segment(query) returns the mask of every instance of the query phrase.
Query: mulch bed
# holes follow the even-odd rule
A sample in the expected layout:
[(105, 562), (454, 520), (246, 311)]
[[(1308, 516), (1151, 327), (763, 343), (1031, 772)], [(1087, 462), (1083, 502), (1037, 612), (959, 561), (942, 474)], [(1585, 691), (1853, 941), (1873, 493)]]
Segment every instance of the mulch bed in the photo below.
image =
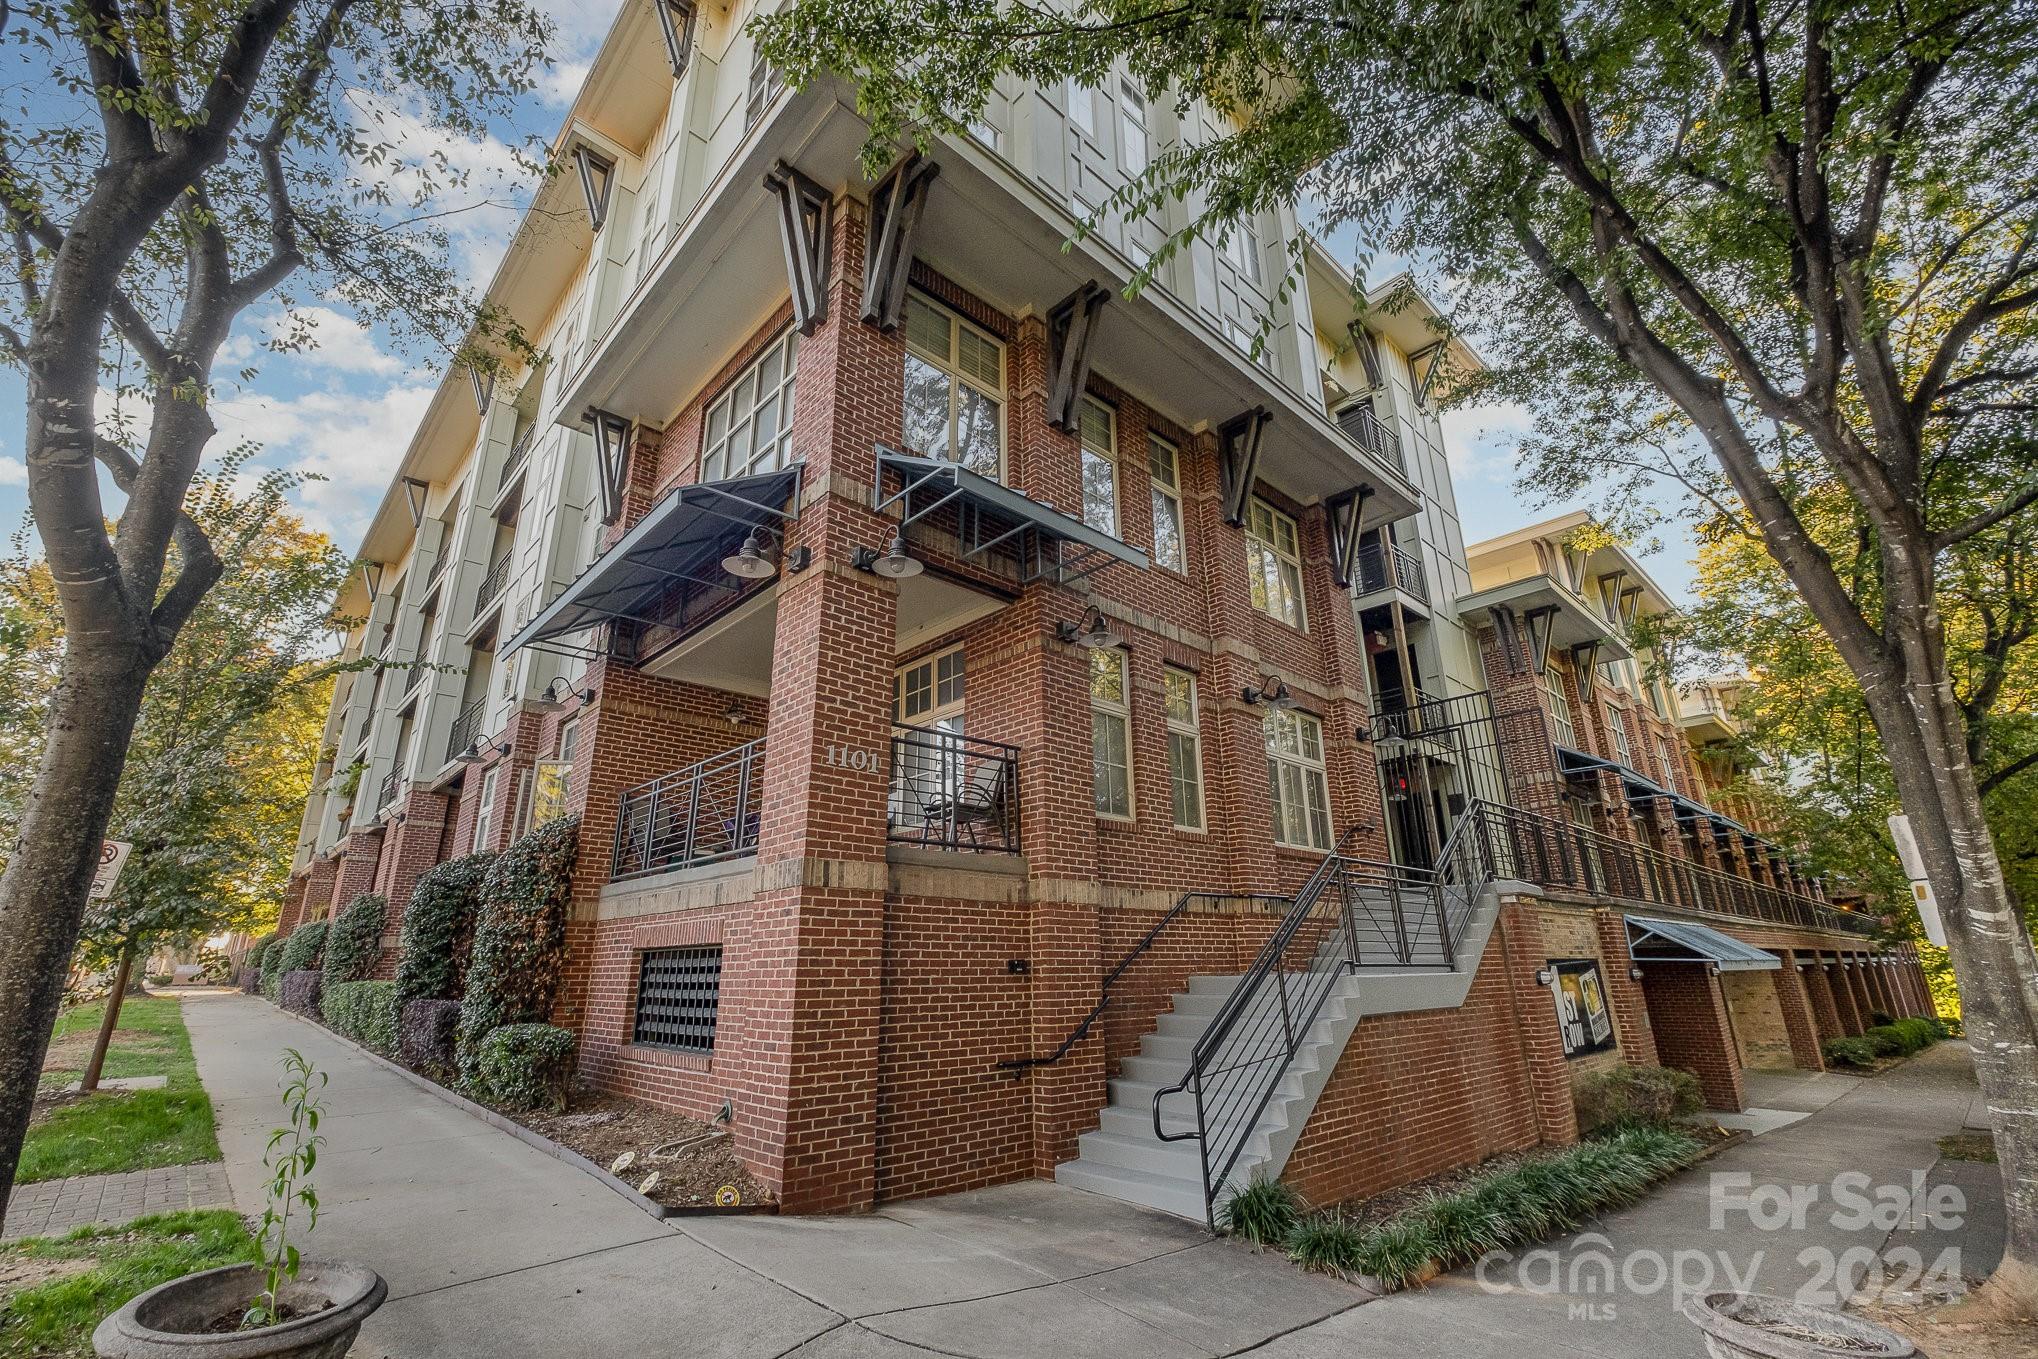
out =
[[(612, 1168), (624, 1153), (634, 1154), (633, 1164), (611, 1172), (654, 1202), (672, 1209), (757, 1208), (770, 1204), (770, 1195), (755, 1181), (736, 1156), (725, 1129), (614, 1095), (583, 1088), (574, 1090), (564, 1113), (497, 1108), (498, 1112), (542, 1136), (576, 1152), (603, 1168)], [(674, 1152), (657, 1153), (668, 1144), (713, 1133), (722, 1134)], [(658, 1181), (646, 1188), (649, 1177), (655, 1173)]]

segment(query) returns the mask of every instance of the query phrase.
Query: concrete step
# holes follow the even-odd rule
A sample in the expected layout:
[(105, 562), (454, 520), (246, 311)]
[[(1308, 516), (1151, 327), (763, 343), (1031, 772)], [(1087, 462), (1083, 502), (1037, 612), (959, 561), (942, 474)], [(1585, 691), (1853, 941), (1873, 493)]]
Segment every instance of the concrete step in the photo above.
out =
[(1199, 1035), (1172, 1035), (1156, 1032), (1144, 1036), (1141, 1041), (1140, 1056), (1179, 1062), (1185, 1070)]
[[(1151, 1106), (1149, 1102), (1137, 1106), (1109, 1104), (1100, 1111), (1099, 1130), (1128, 1138), (1154, 1140)], [(1186, 1105), (1179, 1117), (1173, 1114), (1171, 1101), (1169, 1114), (1163, 1118), (1162, 1127), (1170, 1133), (1193, 1133), (1196, 1129), (1192, 1105)], [(1193, 1148), (1194, 1142), (1182, 1143)]]
[(1200, 1148), (1194, 1140), (1164, 1142), (1154, 1138), (1150, 1122), (1141, 1134), (1124, 1134), (1100, 1130), (1082, 1134), (1079, 1138), (1079, 1161), (1138, 1170), (1194, 1182), (1201, 1174)]
[(1231, 975), (1193, 975), (1188, 978), (1188, 994), (1193, 995), (1216, 995), (1220, 997), (1228, 996), (1236, 987), (1240, 979), (1239, 974)]
[[(1157, 1082), (1123, 1078), (1115, 1078), (1108, 1082), (1109, 1107), (1133, 1111), (1144, 1118), (1150, 1118), (1155, 1094), (1160, 1088), (1174, 1084), (1182, 1076), (1179, 1070), (1165, 1081)], [(1193, 1124), (1195, 1107), (1193, 1093), (1186, 1091), (1172, 1093), (1162, 1102), (1163, 1121), (1185, 1120)]]
[(1056, 1182), (1125, 1201), (1137, 1203), (1201, 1223), (1206, 1220), (1206, 1210), (1200, 1183), (1117, 1166), (1106, 1166), (1078, 1160), (1063, 1163), (1056, 1168)]
[(1173, 1014), (1197, 1017), (1206, 1023), (1214, 1016), (1231, 994), (1227, 991), (1222, 993), (1175, 993), (1173, 997)]

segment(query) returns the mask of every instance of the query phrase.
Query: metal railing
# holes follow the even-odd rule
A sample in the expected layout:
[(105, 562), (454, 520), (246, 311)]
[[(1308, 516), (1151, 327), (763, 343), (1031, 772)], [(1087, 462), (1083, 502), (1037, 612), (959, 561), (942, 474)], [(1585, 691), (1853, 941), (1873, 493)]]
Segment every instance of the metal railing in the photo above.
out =
[(536, 438), (538, 427), (534, 422), (516, 436), (499, 475), (497, 492), (508, 486), (525, 464)]
[(1855, 934), (1873, 934), (1880, 925), (1874, 917), (1842, 909), (1804, 894), (1754, 881), (1589, 828), (1508, 807), (1480, 803), (1469, 810), (1466, 820), (1479, 826), (1483, 853), (1494, 877), (1518, 879), (1546, 887), (1565, 888), (1691, 912), (1752, 922)]
[(1397, 435), (1374, 414), (1369, 405), (1361, 403), (1348, 407), (1337, 414), (1335, 423), (1360, 447), (1405, 473), (1406, 469), (1400, 440)]
[(934, 729), (896, 724), (890, 742), (891, 767), (887, 811), (890, 840), (947, 849), (1017, 853), (1020, 848), (1018, 770), (1019, 747)]
[(1426, 604), (1430, 598), (1421, 562), (1412, 554), (1397, 545), (1371, 541), (1360, 547), (1356, 559), (1360, 594), (1369, 594), (1397, 586), (1410, 596)]
[(514, 551), (513, 547), (504, 551), (491, 565), (478, 587), (474, 611), (478, 616), (503, 592), (509, 577)]
[(478, 740), (487, 705), (487, 696), (483, 695), (472, 700), (463, 706), (457, 715), (450, 729), (445, 759), (450, 760), (455, 758)]
[(622, 793), (612, 860), (611, 881), (755, 854), (761, 817), (764, 742), (761, 738)]
[(378, 813), (389, 806), (395, 798), (400, 779), (399, 774), (393, 770), (380, 783), (377, 805)]
[(1081, 1041), (1087, 1037), (1110, 1005), (1116, 984), (1152, 947), (1165, 930), (1196, 901), (1225, 902), (1251, 901), (1284, 907), (1291, 905), (1290, 898), (1271, 894), (1196, 890), (1183, 893), (1134, 946), (1103, 977), (1097, 1003), (1052, 1052), (1044, 1056), (1004, 1060), (997, 1064), (1001, 1070), (1016, 1071), (1058, 1063)]
[[(443, 573), (451, 554), (449, 542), (442, 541), (439, 546), (427, 571), (424, 584), (427, 589), (438, 580)], [(448, 530), (446, 537), (450, 537), (450, 530)]]

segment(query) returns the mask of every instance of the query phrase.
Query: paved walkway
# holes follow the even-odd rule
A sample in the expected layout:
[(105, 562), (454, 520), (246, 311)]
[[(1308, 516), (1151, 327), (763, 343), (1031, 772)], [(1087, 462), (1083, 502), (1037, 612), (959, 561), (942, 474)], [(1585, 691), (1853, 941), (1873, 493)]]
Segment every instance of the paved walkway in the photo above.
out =
[(19, 1186), (11, 1194), (2, 1238), (61, 1234), (83, 1225), (120, 1225), (144, 1215), (197, 1208), (234, 1206), (226, 1171), (219, 1161), (125, 1173), (74, 1177)]
[[(1703, 1347), (1662, 1295), (1595, 1297), (1601, 1312), (1573, 1312), (1567, 1299), (1542, 1297), (1504, 1268), (1483, 1289), (1470, 1273), (1385, 1300), (1205, 1234), (1191, 1224), (1048, 1183), (1025, 1183), (834, 1219), (747, 1217), (656, 1222), (590, 1178), (426, 1094), (323, 1032), (250, 997), (195, 998), (186, 1009), (201, 1074), (214, 1099), (234, 1193), (244, 1211), (259, 1205), (261, 1144), (278, 1119), (277, 1054), (295, 1045), (328, 1072), (326, 1148), (316, 1179), (326, 1211), (307, 1252), (366, 1261), (389, 1279), (390, 1300), (365, 1328), (356, 1359), (459, 1359), (463, 1356), (727, 1355), (753, 1359), (860, 1359), (940, 1353), (988, 1359), (1227, 1355), (1241, 1352), (1364, 1359), (1426, 1355), (1502, 1359), (1569, 1355), (1697, 1359)], [(1910, 1171), (1935, 1164), (1934, 1137), (1961, 1126), (1972, 1087), (1963, 1050), (1951, 1046), (1876, 1081), (1860, 1082), (1810, 1119), (1737, 1148), (1600, 1226), (1618, 1248), (1762, 1250), (1759, 1286), (1791, 1292), (1813, 1272), (1795, 1261), (1805, 1247), (1882, 1246), (1887, 1227), (1846, 1232), (1815, 1213), (1802, 1229), (1711, 1231), (1706, 1224), (1710, 1176), (1746, 1171), (1755, 1183), (1826, 1184), (1844, 1168), (1908, 1188)], [(1993, 1167), (1948, 1169), (1975, 1200), (1987, 1200)], [(1987, 1254), (1986, 1203), (1968, 1249)], [(1588, 1237), (1564, 1246), (1566, 1260), (1591, 1247)]]

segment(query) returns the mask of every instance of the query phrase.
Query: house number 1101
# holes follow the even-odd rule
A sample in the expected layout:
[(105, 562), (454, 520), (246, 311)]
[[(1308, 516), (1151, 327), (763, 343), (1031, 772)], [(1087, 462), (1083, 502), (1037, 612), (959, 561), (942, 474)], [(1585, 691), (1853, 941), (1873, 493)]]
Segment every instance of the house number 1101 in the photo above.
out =
[(875, 752), (865, 749), (854, 748), (843, 744), (831, 744), (825, 747), (825, 763), (829, 766), (875, 773), (879, 767), (879, 759)]

